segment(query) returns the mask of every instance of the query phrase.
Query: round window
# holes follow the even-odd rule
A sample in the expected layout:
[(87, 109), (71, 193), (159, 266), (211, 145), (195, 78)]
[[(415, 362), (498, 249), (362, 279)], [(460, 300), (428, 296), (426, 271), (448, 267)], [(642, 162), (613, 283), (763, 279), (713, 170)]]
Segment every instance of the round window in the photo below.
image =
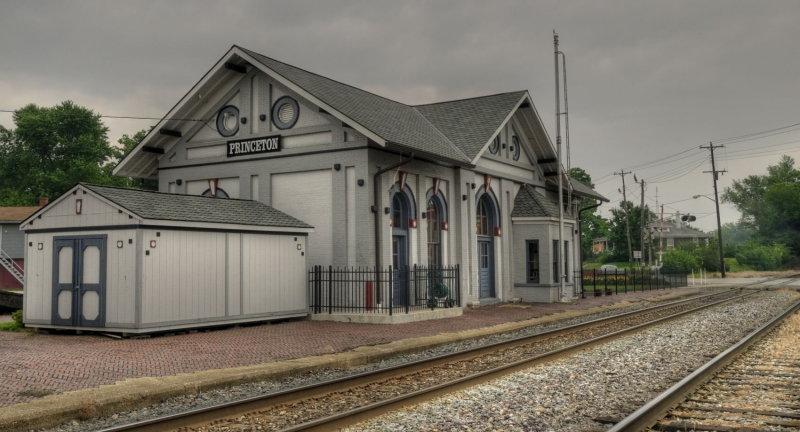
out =
[(513, 136), (512, 138), (512, 142), (513, 144), (511, 150), (513, 156), (513, 160), (517, 161), (520, 157), (521, 151), (521, 147), (519, 138), (517, 136)]
[(272, 120), (276, 127), (280, 129), (289, 129), (295, 125), (299, 116), (299, 105), (292, 97), (284, 96), (276, 101), (272, 108)]
[(238, 132), (239, 126), (239, 110), (235, 106), (229, 105), (220, 109), (217, 116), (216, 125), (218, 131), (222, 136), (227, 137), (233, 136)]
[(490, 144), (489, 150), (491, 154), (497, 154), (499, 150), (500, 146), (500, 136), (498, 135), (494, 140), (491, 145)]

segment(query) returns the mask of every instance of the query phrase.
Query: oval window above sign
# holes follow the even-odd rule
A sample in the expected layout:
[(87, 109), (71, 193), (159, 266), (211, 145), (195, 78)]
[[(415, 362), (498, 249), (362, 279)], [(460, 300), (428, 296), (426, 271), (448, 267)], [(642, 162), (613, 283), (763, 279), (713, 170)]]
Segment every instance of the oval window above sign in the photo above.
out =
[(237, 107), (229, 105), (220, 109), (217, 116), (216, 125), (218, 131), (222, 136), (227, 137), (233, 136), (238, 132), (239, 126), (239, 111)]
[(512, 153), (513, 160), (518, 161), (520, 157), (521, 151), (521, 144), (519, 139), (516, 135), (512, 137), (513, 147), (514, 148), (510, 149)]
[(280, 129), (289, 129), (295, 125), (299, 116), (299, 106), (295, 99), (285, 95), (276, 101), (272, 108), (272, 120), (276, 127)]

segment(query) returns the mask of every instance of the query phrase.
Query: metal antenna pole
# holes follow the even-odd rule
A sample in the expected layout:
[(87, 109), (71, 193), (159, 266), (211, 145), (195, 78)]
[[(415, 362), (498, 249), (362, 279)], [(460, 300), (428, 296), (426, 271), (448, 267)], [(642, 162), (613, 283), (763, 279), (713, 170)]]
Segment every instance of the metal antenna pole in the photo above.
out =
[[(710, 142), (708, 146), (700, 146), (701, 149), (709, 149), (710, 151), (712, 167), (712, 171), (709, 172), (713, 174), (714, 198), (716, 213), (717, 227), (718, 243), (721, 277), (726, 278), (726, 273), (724, 260), (722, 235), (719, 204), (717, 183), (719, 175), (719, 173), (723, 173), (727, 172), (726, 170), (716, 171), (715, 164), (714, 149), (724, 147), (724, 145), (720, 145), (714, 146), (713, 142)], [(703, 171), (707, 173), (710, 171)]]
[(558, 34), (553, 30), (554, 40), (555, 79), (556, 122), (557, 165), (558, 187), (559, 221), (558, 244), (557, 242), (558, 255), (558, 275), (560, 286), (560, 297), (564, 300), (566, 287), (564, 269), (565, 268), (564, 261), (563, 233), (564, 227), (564, 213), (562, 167), (561, 140), (560, 113), (559, 65), (558, 58), (559, 54), (558, 45), (559, 45)]

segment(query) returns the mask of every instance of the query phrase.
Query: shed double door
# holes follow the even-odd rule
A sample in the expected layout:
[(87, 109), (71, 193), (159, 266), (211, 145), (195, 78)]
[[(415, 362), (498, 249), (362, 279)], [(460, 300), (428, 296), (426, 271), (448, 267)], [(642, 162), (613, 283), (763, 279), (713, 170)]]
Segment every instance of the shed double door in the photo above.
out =
[(81, 236), (79, 237), (59, 237), (54, 240), (53, 257), (53, 273), (52, 324), (63, 325), (85, 327), (101, 327), (105, 325), (106, 258), (106, 236)]

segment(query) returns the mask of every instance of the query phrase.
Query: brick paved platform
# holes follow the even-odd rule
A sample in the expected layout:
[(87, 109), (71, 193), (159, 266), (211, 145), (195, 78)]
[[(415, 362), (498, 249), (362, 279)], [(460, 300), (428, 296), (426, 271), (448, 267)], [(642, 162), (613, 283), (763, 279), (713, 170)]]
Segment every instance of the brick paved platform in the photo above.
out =
[(305, 320), (203, 331), (185, 334), (159, 335), (144, 339), (114, 339), (100, 335), (50, 334), (0, 332), (0, 408), (39, 398), (46, 395), (110, 384), (130, 378), (167, 376), (216, 369), (223, 369), (340, 352), (361, 346), (382, 344), (409, 338), (415, 338), (482, 328), (499, 324), (520, 321), (566, 311), (578, 311), (625, 301), (632, 302), (667, 294), (687, 294), (695, 292), (697, 288), (682, 288), (666, 291), (650, 291), (588, 298), (569, 304), (499, 304), (467, 310), (460, 317), (392, 325), (360, 324)]

